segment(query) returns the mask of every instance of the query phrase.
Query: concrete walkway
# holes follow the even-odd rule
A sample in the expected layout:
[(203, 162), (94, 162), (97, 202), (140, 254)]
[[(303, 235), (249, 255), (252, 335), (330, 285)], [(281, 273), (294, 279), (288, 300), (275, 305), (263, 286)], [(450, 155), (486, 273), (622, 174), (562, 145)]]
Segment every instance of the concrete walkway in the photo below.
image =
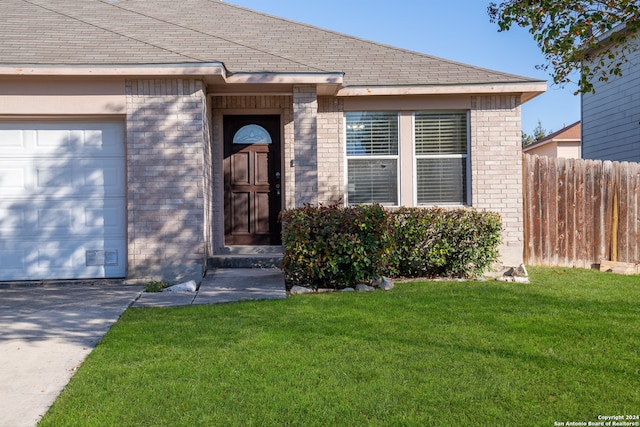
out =
[(209, 274), (203, 280), (197, 293), (145, 293), (140, 286), (93, 285), (89, 286), (0, 287), (0, 427), (34, 427), (61, 392), (77, 369), (110, 328), (128, 307), (164, 307), (197, 304), (207, 304), (260, 299), (286, 298), (283, 275), (279, 269), (220, 269)]
[(217, 269), (207, 274), (201, 283), (197, 293), (174, 293), (170, 292), (154, 293), (142, 293), (138, 299), (133, 303), (132, 307), (168, 307), (172, 306), (212, 304), (250, 300), (280, 299), (286, 298), (286, 294), (283, 275), (280, 269), (275, 268), (255, 269), (231, 268), (229, 269)]

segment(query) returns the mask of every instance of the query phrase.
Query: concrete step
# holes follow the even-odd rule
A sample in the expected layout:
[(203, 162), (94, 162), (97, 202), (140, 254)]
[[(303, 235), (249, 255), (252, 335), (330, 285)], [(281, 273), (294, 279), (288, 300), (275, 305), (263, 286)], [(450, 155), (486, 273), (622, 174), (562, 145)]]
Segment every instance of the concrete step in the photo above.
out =
[(221, 249), (219, 252), (220, 255), (266, 255), (270, 254), (275, 255), (280, 255), (284, 254), (284, 247), (280, 245), (274, 246), (259, 246), (239, 245), (234, 246), (227, 246)]
[(209, 257), (207, 264), (209, 268), (279, 268), (283, 257), (284, 250), (282, 246), (231, 246), (223, 248), (221, 253)]
[(209, 257), (207, 264), (209, 268), (279, 268), (283, 257), (283, 255), (273, 255), (269, 254), (265, 255), (226, 255), (216, 255)]

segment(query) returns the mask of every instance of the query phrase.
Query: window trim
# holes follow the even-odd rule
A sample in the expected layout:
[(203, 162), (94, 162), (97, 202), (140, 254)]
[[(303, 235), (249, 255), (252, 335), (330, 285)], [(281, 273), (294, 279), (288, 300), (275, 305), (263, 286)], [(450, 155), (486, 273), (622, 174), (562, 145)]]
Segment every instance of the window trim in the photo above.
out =
[[(470, 110), (417, 110), (412, 112), (412, 166), (413, 190), (413, 206), (418, 207), (431, 207), (435, 206), (458, 207), (467, 207), (472, 206), (472, 202), (471, 149), (471, 135)], [(466, 202), (462, 204), (458, 203), (452, 203), (418, 204), (418, 169), (417, 164), (419, 159), (445, 159), (447, 158), (457, 159), (466, 158)], [(416, 115), (421, 113), (434, 114), (462, 113), (463, 111), (466, 117), (466, 154), (445, 154), (441, 155), (427, 154), (416, 155), (417, 148), (416, 135)]]
[[(349, 201), (349, 170), (348, 166), (349, 160), (396, 160), (396, 203), (391, 205), (382, 205), (386, 207), (392, 208), (401, 206), (401, 175), (402, 171), (401, 162), (401, 150), (402, 136), (400, 111), (386, 110), (359, 110), (357, 111), (345, 111), (343, 115), (343, 138), (344, 142), (343, 147), (344, 171), (344, 200), (343, 202), (345, 206), (352, 206)], [(396, 115), (397, 125), (397, 154), (393, 155), (348, 155), (347, 138), (347, 115), (350, 113), (390, 113)]]

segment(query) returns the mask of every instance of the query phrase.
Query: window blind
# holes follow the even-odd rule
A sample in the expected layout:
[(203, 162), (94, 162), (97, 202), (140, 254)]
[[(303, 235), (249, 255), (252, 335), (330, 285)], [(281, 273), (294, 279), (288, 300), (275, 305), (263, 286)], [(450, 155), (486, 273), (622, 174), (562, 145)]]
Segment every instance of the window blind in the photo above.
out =
[(418, 112), (415, 116), (415, 143), (417, 203), (421, 205), (467, 205), (468, 136), (467, 129), (467, 112), (446, 112), (442, 113)]
[(378, 203), (391, 206), (397, 205), (398, 201), (397, 188), (398, 171), (396, 159), (348, 159), (348, 201), (350, 205), (359, 204), (365, 204)]
[(398, 114), (390, 112), (351, 112), (346, 114), (346, 132), (347, 156), (357, 156), (398, 155)]
[(418, 204), (426, 204), (430, 205), (443, 204), (466, 204), (467, 185), (466, 164), (466, 158), (435, 158), (431, 159), (417, 159), (417, 200)]
[(415, 132), (416, 154), (419, 155), (467, 154), (467, 118), (466, 113), (416, 113), (415, 118)]
[(398, 112), (347, 112), (346, 117), (347, 173), (348, 187), (347, 198), (349, 205), (379, 203), (383, 205), (398, 205)]

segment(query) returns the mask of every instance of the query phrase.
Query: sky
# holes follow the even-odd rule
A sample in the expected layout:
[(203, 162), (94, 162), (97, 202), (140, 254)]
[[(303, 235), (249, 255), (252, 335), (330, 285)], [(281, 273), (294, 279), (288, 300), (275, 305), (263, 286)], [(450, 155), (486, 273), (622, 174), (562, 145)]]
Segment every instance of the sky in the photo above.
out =
[(257, 11), (338, 32), (463, 63), (547, 81), (547, 92), (522, 105), (522, 130), (530, 135), (540, 122), (548, 134), (580, 120), (580, 96), (573, 95), (577, 87), (574, 83), (563, 87), (555, 86), (548, 72), (536, 69), (536, 65), (544, 64), (544, 57), (526, 29), (514, 28), (507, 32), (498, 32), (497, 24), (490, 23), (487, 13), (488, 0), (397, 0), (393, 1), (373, 0), (223, 0), (227, 3), (249, 8)]

